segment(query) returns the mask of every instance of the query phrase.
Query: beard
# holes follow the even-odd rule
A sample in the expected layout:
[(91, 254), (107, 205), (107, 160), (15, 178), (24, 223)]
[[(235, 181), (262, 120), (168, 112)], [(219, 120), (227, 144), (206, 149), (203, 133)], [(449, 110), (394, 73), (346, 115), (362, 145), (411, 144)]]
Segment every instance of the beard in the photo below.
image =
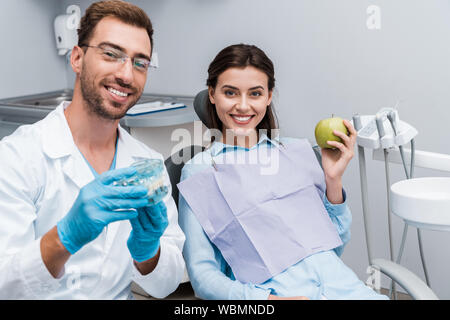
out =
[[(111, 120), (118, 120), (124, 117), (129, 109), (134, 106), (139, 99), (142, 93), (136, 94), (139, 91), (130, 85), (123, 83), (119, 78), (115, 79), (114, 83), (124, 88), (131, 89), (133, 90), (134, 99), (129, 102), (126, 106), (120, 103), (113, 101), (108, 102), (113, 106), (113, 110), (109, 110), (105, 105), (105, 101), (102, 97), (99, 89), (96, 89), (95, 84), (92, 78), (84, 67), (80, 77), (80, 81), (81, 91), (85, 106), (87, 107), (88, 111), (104, 119)], [(100, 86), (105, 86), (112, 81), (103, 80), (100, 84)]]

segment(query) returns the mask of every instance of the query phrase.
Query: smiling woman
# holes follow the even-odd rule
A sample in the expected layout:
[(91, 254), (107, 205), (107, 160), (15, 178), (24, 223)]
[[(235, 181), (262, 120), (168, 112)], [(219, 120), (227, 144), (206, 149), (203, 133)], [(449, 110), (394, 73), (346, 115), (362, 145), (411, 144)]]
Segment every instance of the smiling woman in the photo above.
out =
[(222, 121), (223, 140), (224, 142), (235, 137), (248, 137), (246, 144), (242, 138), (236, 140), (241, 140), (247, 148), (255, 143), (258, 137), (258, 133), (254, 129), (266, 115), (266, 110), (272, 99), (272, 92), (268, 88), (268, 77), (264, 72), (252, 66), (248, 66), (244, 68), (230, 68), (223, 72), (218, 78), (218, 82), (215, 88), (210, 88), (210, 101), (217, 107), (215, 108), (218, 118)]
[[(183, 252), (189, 277), (197, 297), (209, 299), (387, 299), (364, 285), (339, 257), (350, 236), (351, 215), (342, 185), (342, 175), (350, 160), (356, 139), (356, 131), (349, 125), (350, 137), (345, 136), (338, 151), (332, 154), (322, 151), (321, 167), (308, 140), (279, 136), (272, 106), (272, 94), (275, 82), (273, 64), (261, 50), (251, 45), (240, 44), (224, 48), (212, 62), (208, 71), (209, 112), (214, 128), (221, 130), (222, 136), (184, 165), (178, 187), (179, 192), (179, 222), (186, 236)], [(267, 171), (268, 164), (272, 170)]]
[[(207, 110), (211, 125), (210, 129), (219, 129), (225, 138), (227, 133), (239, 135), (250, 135), (249, 129), (257, 127), (255, 133), (260, 129), (267, 130), (268, 137), (271, 138), (272, 129), (278, 129), (278, 125), (272, 102), (272, 93), (275, 86), (274, 67), (272, 62), (262, 50), (252, 45), (239, 44), (227, 47), (220, 52), (211, 63), (208, 72), (207, 84), (210, 98), (207, 102)], [(212, 137), (212, 143), (216, 137)]]

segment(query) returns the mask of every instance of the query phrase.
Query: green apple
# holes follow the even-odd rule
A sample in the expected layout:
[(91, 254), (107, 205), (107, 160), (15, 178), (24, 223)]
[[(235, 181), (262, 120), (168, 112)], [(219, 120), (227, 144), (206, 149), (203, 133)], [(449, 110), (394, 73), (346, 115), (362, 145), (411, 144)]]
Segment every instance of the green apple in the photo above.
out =
[(327, 141), (335, 141), (342, 142), (341, 138), (333, 134), (333, 130), (339, 131), (349, 135), (347, 128), (344, 124), (342, 118), (338, 117), (334, 117), (330, 118), (324, 119), (318, 122), (315, 128), (315, 136), (317, 144), (322, 148), (335, 148), (327, 144)]

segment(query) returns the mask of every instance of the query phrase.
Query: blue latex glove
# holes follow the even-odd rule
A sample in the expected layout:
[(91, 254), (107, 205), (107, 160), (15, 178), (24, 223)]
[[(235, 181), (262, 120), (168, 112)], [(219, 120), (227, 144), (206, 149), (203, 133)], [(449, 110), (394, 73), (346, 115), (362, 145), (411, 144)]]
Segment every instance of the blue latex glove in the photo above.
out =
[(157, 254), (160, 244), (160, 238), (164, 232), (168, 225), (167, 209), (163, 201), (162, 201), (154, 205), (145, 207), (138, 209), (138, 216), (129, 220), (131, 221), (132, 229), (127, 244), (132, 257), (135, 261), (140, 262), (147, 260), (153, 257)]
[(132, 167), (108, 171), (104, 173), (81, 189), (72, 207), (66, 216), (57, 223), (57, 229), (60, 240), (66, 248), (71, 254), (75, 253), (83, 246), (96, 238), (108, 224), (119, 220), (132, 219), (137, 216), (137, 211), (131, 209), (143, 207), (149, 204), (147, 197), (147, 189), (142, 186), (112, 186), (113, 182), (130, 176), (136, 173), (136, 169)]

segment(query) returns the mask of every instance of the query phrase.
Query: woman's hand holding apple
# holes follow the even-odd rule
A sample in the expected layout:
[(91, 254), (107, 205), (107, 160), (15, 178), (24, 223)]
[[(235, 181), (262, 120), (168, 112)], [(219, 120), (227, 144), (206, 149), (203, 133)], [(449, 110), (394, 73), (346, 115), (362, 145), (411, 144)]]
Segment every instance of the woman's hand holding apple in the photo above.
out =
[(321, 148), (322, 154), (322, 166), (324, 171), (326, 183), (327, 195), (328, 200), (332, 203), (343, 203), (342, 186), (342, 177), (350, 161), (354, 155), (354, 148), (356, 141), (357, 133), (352, 124), (347, 120), (342, 120), (349, 133), (349, 135), (337, 130), (333, 130), (332, 133), (341, 139), (341, 142), (335, 141), (327, 141), (327, 144), (334, 148)]

